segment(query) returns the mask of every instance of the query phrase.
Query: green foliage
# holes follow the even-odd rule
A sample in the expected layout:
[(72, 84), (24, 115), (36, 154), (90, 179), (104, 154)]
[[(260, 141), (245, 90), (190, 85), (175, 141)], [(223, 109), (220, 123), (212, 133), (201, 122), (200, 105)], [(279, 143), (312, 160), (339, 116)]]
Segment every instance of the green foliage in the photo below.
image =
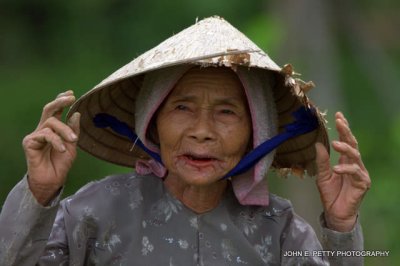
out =
[[(43, 105), (64, 90), (73, 89), (76, 95), (80, 96), (118, 68), (171, 35), (194, 23), (196, 19), (216, 15), (222, 16), (246, 34), (271, 55), (282, 54), (282, 42), (289, 37), (282, 22), (286, 19), (270, 11), (273, 7), (264, 1), (220, 0), (188, 1), (180, 0), (168, 1), (90, 0), (65, 2), (59, 1), (19, 1), (3, 0), (0, 4), (0, 73), (2, 100), (0, 118), (2, 122), (0, 163), (0, 203), (4, 202), (6, 195), (24, 174), (26, 169), (21, 143), (22, 139), (35, 128)], [(366, 258), (366, 265), (391, 265), (400, 260), (400, 247), (396, 237), (400, 235), (397, 189), (400, 185), (397, 171), (400, 145), (400, 117), (399, 106), (389, 106), (376, 82), (356, 57), (354, 49), (349, 44), (350, 40), (338, 29), (336, 45), (339, 49), (338, 63), (341, 70), (339, 74), (341, 82), (344, 108), (359, 142), (364, 161), (370, 172), (373, 185), (363, 203), (361, 217), (364, 228), (366, 250), (391, 250), (390, 258)], [(80, 151), (78, 157), (71, 171), (64, 195), (70, 195), (86, 183), (112, 173), (130, 171), (130, 169), (115, 166), (98, 160)], [(366, 13), (371, 14), (399, 5), (394, 1), (385, 0), (383, 8), (377, 10), (373, 1), (362, 2)], [(390, 50), (394, 64), (392, 71), (398, 77), (400, 53), (396, 45), (391, 45)], [(388, 98), (400, 98), (397, 84), (391, 84), (393, 88)], [(399, 42), (398, 36), (391, 39)], [(363, 54), (367, 59), (371, 55)], [(382, 76), (388, 73), (378, 73)]]
[(277, 54), (279, 50), (279, 47), (282, 42), (282, 35), (284, 31), (283, 26), (279, 24), (276, 18), (272, 16), (267, 16), (261, 12), (260, 14), (252, 16), (249, 18), (243, 31), (246, 32), (246, 36), (256, 43), (261, 49), (271, 56)]
[[(251, 6), (239, 0), (231, 1), (127, 1), (123, 0), (111, 1), (86, 1), (66, 3), (50, 1), (29, 2), (17, 1), (3, 1), (0, 11), (0, 29), (2, 33), (0, 45), (0, 78), (2, 82), (2, 98), (7, 100), (3, 102), (0, 117), (3, 123), (1, 147), (4, 152), (0, 155), (2, 164), (1, 173), (0, 202), (3, 202), (8, 192), (26, 171), (21, 143), (24, 136), (30, 133), (36, 126), (43, 106), (59, 93), (72, 88), (79, 97), (108, 75), (137, 56), (166, 38), (195, 22), (196, 18), (201, 18), (217, 14), (224, 17), (239, 27), (249, 21), (253, 14), (261, 14), (263, 1), (253, 1)], [(71, 173), (64, 195), (69, 195), (90, 180), (100, 178), (113, 172), (129, 171), (129, 169), (118, 167), (102, 162), (85, 154), (80, 153)]]

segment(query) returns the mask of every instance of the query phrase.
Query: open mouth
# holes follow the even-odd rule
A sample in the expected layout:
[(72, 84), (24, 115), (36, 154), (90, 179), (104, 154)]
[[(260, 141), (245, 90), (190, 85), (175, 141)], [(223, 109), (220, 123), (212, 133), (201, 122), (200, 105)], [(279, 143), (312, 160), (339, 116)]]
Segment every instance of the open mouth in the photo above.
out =
[(218, 159), (214, 157), (209, 155), (190, 154), (184, 154), (183, 157), (188, 160), (192, 162), (199, 163), (203, 163), (212, 162), (217, 160)]
[(215, 158), (209, 157), (196, 156), (192, 155), (185, 155), (188, 159), (196, 161), (208, 161), (215, 160)]

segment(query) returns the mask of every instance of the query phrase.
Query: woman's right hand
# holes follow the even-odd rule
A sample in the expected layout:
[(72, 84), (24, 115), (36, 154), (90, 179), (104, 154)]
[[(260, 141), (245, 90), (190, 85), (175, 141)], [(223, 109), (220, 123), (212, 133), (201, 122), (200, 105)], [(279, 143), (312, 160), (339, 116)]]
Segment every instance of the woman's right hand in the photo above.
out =
[(67, 91), (58, 95), (55, 100), (44, 106), (40, 121), (35, 131), (25, 137), (23, 141), (23, 146), (26, 158), (28, 171), (28, 181), (30, 189), (39, 203), (45, 206), (56, 196), (60, 189), (64, 185), (68, 173), (76, 156), (76, 148), (79, 135), (79, 127), (80, 113), (74, 113), (70, 118), (66, 124), (61, 121), (62, 114), (64, 109), (71, 106), (76, 101), (72, 91)]

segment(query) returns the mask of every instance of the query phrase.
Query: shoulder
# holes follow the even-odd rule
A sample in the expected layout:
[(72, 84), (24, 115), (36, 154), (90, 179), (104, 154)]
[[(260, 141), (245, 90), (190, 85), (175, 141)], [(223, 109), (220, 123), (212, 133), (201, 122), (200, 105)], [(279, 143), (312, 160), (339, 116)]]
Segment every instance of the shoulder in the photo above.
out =
[(70, 210), (77, 209), (93, 208), (108, 209), (106, 208), (112, 209), (117, 206), (125, 205), (136, 198), (143, 199), (144, 195), (142, 194), (147, 192), (153, 187), (152, 193), (157, 193), (156, 188), (162, 186), (160, 178), (151, 175), (145, 176), (138, 175), (135, 171), (130, 173), (110, 175), (102, 179), (90, 182), (78, 190), (74, 195), (70, 196), (63, 200), (62, 205)]
[(283, 232), (292, 222), (295, 215), (293, 206), (290, 200), (281, 197), (274, 194), (270, 194), (269, 199), (269, 205), (267, 206), (260, 207), (258, 213), (260, 213), (262, 217), (263, 222), (269, 225), (268, 227), (272, 227), (279, 232)]
[(309, 223), (304, 219), (296, 213), (290, 200), (283, 198), (273, 194), (270, 194), (270, 203), (268, 207), (264, 207), (263, 215), (267, 218), (271, 218), (277, 220), (284, 226), (284, 230), (291, 230), (289, 231), (304, 233), (304, 232), (313, 231), (313, 230)]
[(308, 222), (296, 213), (290, 201), (288, 200), (273, 194), (271, 194), (270, 198), (270, 202), (269, 206), (264, 208), (264, 216), (273, 220), (280, 224), (281, 231), (282, 241), (289, 239), (289, 245), (293, 250), (297, 250), (304, 245), (314, 250), (320, 249), (320, 245), (317, 237), (314, 230)]
[(159, 180), (159, 178), (150, 175), (148, 176), (143, 176), (139, 175), (135, 172), (130, 172), (132, 173), (118, 174), (110, 175), (98, 180), (93, 181), (87, 184), (82, 187), (70, 198), (83, 197), (94, 193), (103, 192), (114, 194), (121, 190), (123, 188), (129, 189), (133, 186), (139, 186), (148, 183), (157, 183)]
[(269, 231), (275, 231), (276, 233), (280, 232), (286, 228), (293, 218), (293, 209), (292, 205), (290, 201), (274, 194), (270, 194), (269, 199), (269, 206), (246, 205), (242, 205), (238, 202), (236, 198), (232, 200), (228, 205), (228, 210), (233, 220), (238, 224), (247, 224), (249, 223), (254, 224), (254, 227), (264, 228), (264, 230)]
[(269, 205), (265, 207), (262, 207), (265, 216), (269, 217), (276, 216), (292, 216), (293, 214), (293, 208), (292, 204), (289, 200), (276, 195), (271, 193), (269, 197)]

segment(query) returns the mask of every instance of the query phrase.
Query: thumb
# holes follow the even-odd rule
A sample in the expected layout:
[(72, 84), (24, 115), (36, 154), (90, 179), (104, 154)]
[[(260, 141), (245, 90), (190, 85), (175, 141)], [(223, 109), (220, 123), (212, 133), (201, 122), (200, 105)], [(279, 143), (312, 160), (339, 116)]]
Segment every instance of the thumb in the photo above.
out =
[(325, 146), (321, 143), (317, 142), (315, 145), (316, 153), (316, 163), (318, 174), (317, 173), (317, 178), (321, 181), (330, 177), (331, 170), (330, 163), (330, 158), (327, 150)]

